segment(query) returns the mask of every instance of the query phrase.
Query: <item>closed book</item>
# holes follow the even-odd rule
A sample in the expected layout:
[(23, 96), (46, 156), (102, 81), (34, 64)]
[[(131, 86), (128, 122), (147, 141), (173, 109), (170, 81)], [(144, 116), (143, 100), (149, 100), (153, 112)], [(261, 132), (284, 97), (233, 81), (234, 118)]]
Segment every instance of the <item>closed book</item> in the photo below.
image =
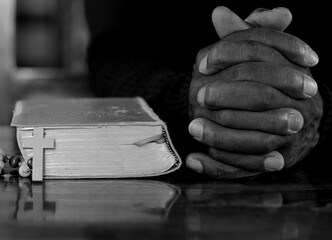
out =
[(143, 98), (138, 97), (134, 98), (89, 98), (31, 99), (18, 101), (15, 106), (11, 125), (17, 129), (17, 140), (19, 148), (25, 161), (32, 159), (32, 181), (40, 181), (47, 179), (94, 178), (122, 178), (155, 176), (169, 173), (179, 168), (181, 164), (181, 160), (172, 143), (166, 125), (154, 112), (148, 105)]

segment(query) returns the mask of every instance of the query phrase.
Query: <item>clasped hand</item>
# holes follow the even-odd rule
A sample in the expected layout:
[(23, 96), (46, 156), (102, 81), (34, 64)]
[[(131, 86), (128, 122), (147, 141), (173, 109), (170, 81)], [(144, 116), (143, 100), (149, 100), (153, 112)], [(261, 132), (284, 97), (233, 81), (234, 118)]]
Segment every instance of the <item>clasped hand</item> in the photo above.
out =
[(205, 153), (191, 153), (186, 160), (187, 166), (194, 170), (216, 178), (236, 178), (250, 176), (269, 171), (276, 171), (290, 167), (304, 158), (311, 149), (317, 144), (319, 136), (318, 129), (323, 112), (322, 108), (323, 104), (316, 82), (312, 77), (309, 68), (317, 64), (318, 60), (317, 54), (304, 42), (296, 37), (283, 32), (290, 22), (291, 18), (285, 20), (284, 15), (290, 14), (288, 10), (281, 8), (273, 11), (265, 10), (258, 10), (254, 12), (244, 21), (225, 7), (218, 7), (213, 14), (214, 25), (222, 40), (203, 49), (198, 53), (189, 92), (189, 101), (190, 105), (189, 116), (192, 121), (189, 126), (189, 132), (198, 141), (205, 145), (207, 150)]

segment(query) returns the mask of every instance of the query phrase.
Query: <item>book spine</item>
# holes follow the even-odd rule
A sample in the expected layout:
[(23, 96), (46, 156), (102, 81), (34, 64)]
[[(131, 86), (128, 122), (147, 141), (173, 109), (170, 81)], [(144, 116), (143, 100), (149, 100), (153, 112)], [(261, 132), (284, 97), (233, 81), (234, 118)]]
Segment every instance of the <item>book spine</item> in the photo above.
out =
[(176, 167), (180, 165), (178, 164), (182, 164), (181, 163), (180, 159), (172, 144), (170, 140), (170, 138), (166, 129), (166, 126), (162, 125), (162, 133), (164, 137), (165, 141), (165, 143), (167, 146), (167, 147), (172, 155), (174, 156), (175, 160), (176, 164), (175, 162)]

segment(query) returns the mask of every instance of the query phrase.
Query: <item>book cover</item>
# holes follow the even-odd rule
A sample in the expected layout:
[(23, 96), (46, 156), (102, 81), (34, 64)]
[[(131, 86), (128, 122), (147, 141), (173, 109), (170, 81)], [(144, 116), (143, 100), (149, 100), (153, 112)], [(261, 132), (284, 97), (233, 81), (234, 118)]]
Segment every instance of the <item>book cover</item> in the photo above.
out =
[(35, 99), (18, 101), (15, 106), (11, 125), (17, 129), (17, 141), (24, 160), (33, 159), (32, 180), (39, 181), (46, 179), (89, 178), (113, 178), (154, 176), (168, 173), (180, 168), (181, 160), (172, 143), (165, 123), (159, 118), (141, 97), (134, 98), (93, 98)]

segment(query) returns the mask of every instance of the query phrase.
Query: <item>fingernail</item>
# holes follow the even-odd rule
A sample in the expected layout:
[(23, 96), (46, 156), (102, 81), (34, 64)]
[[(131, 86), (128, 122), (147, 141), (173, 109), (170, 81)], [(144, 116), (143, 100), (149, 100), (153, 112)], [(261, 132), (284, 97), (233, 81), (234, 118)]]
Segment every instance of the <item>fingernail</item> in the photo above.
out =
[(199, 67), (199, 72), (203, 74), (206, 74), (207, 70), (207, 55), (205, 55), (201, 61)]
[(203, 137), (203, 125), (199, 122), (200, 121), (196, 119), (192, 121), (189, 125), (189, 132), (196, 140), (200, 141)]
[(307, 96), (311, 97), (315, 95), (317, 93), (318, 89), (317, 83), (310, 77), (308, 76), (307, 75), (304, 79), (304, 92)]
[(319, 61), (318, 55), (309, 47), (308, 46), (304, 46), (302, 50), (304, 53), (306, 63), (310, 66), (312, 66), (316, 65)]
[(281, 10), (281, 9), (286, 10), (288, 10), (284, 7), (275, 7), (277, 8), (273, 8), (272, 11)]
[(205, 105), (205, 100), (206, 86), (202, 87), (198, 92), (197, 97), (197, 101), (203, 108)]
[(202, 173), (203, 171), (203, 166), (199, 160), (198, 162), (198, 160), (191, 157), (188, 157), (186, 161), (186, 166), (191, 169), (197, 172)]
[(281, 170), (284, 166), (284, 161), (283, 157), (279, 152), (275, 151), (274, 151), (267, 155), (267, 157), (264, 161), (264, 166), (267, 171), (277, 171)]
[(302, 129), (304, 122), (302, 115), (299, 113), (294, 113), (296, 112), (288, 114), (287, 119), (288, 117), (288, 129), (287, 127), (288, 132), (292, 134), (297, 132)]

